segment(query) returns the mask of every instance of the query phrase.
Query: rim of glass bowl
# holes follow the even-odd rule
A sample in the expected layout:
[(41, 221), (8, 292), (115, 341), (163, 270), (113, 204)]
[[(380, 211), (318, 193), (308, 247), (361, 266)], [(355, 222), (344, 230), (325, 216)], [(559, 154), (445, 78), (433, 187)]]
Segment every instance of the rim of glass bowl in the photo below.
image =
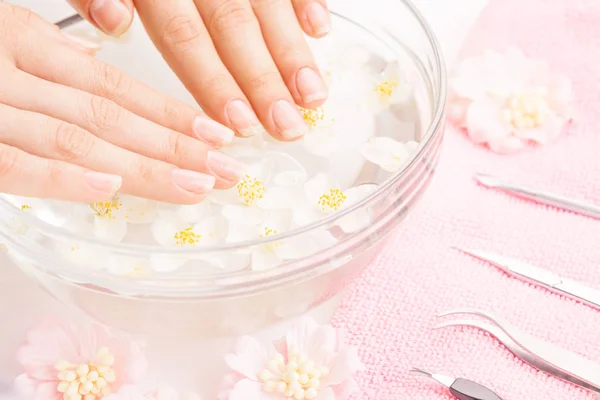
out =
[[(435, 61), (434, 69), (439, 86), (435, 88), (440, 95), (435, 105), (432, 121), (427, 130), (421, 143), (409, 163), (394, 175), (383, 182), (371, 193), (360, 201), (331, 215), (316, 222), (279, 234), (259, 239), (214, 246), (199, 246), (192, 248), (168, 248), (150, 245), (123, 243), (114, 243), (89, 236), (82, 236), (53, 225), (21, 211), (0, 196), (0, 208), (4, 209), (28, 224), (44, 233), (51, 234), (54, 238), (72, 240), (78, 243), (83, 243), (109, 251), (114, 250), (130, 253), (142, 252), (160, 256), (171, 255), (189, 255), (207, 252), (217, 252), (237, 250), (278, 241), (309, 232), (330, 224), (334, 221), (365, 206), (381, 196), (385, 196), (389, 188), (403, 178), (405, 171), (410, 170), (433, 139), (433, 135), (439, 128), (443, 118), (446, 99), (446, 74), (443, 57), (438, 41), (429, 25), (414, 5), (409, 0), (400, 0), (409, 10), (416, 19), (426, 35), (431, 46)], [(335, 14), (339, 17), (356, 24), (357, 23), (341, 15)]]

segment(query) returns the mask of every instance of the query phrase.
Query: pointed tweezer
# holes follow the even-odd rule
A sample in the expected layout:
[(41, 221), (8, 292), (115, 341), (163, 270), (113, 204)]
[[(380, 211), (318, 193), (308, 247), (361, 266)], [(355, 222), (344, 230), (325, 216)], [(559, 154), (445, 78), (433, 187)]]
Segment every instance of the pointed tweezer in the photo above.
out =
[(469, 326), (478, 328), (487, 332), (494, 336), (514, 354), (530, 365), (553, 376), (581, 387), (595, 392), (600, 393), (600, 365), (593, 362), (581, 356), (561, 348), (551, 343), (541, 340), (494, 316), (490, 313), (468, 309), (460, 309), (443, 313), (437, 316), (443, 317), (460, 314), (477, 316), (487, 320), (492, 324), (476, 320), (458, 320), (442, 323), (434, 328), (439, 329), (452, 326)]
[(589, 217), (597, 219), (600, 219), (600, 207), (592, 204), (546, 192), (539, 191), (521, 186), (504, 182), (492, 176), (480, 174), (476, 174), (474, 178), (478, 183), (488, 188), (500, 190), (507, 193), (543, 204), (555, 207)]
[(578, 282), (564, 278), (554, 273), (520, 261), (506, 257), (477, 250), (472, 250), (456, 248), (459, 251), (470, 256), (487, 262), (493, 265), (509, 275), (517, 277), (525, 281), (545, 288), (555, 293), (566, 296), (600, 310), (600, 291), (588, 287)]

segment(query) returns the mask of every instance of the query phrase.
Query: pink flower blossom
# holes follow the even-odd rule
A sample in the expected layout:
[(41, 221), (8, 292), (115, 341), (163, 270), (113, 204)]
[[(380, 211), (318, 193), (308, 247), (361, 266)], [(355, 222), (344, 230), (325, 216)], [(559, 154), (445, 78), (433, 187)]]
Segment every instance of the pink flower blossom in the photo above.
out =
[(345, 345), (342, 332), (330, 326), (320, 326), (311, 318), (304, 318), (297, 323), (280, 342), (268, 343), (261, 343), (257, 339), (246, 336), (239, 339), (234, 353), (226, 356), (225, 360), (234, 373), (229, 384), (230, 388), (219, 397), (230, 400), (344, 400), (358, 388), (352, 376), (363, 367), (355, 348)]
[(165, 386), (160, 387), (152, 391), (145, 393), (138, 386), (128, 385), (122, 387), (119, 391), (104, 398), (104, 400), (200, 400), (199, 397), (193, 394), (187, 394), (181, 395), (171, 387)]
[(18, 351), (17, 358), (26, 373), (16, 378), (15, 386), (22, 396), (34, 400), (93, 400), (102, 399), (112, 392), (118, 391), (123, 385), (134, 383), (145, 371), (147, 366), (142, 344), (130, 340), (125, 337), (112, 335), (104, 328), (96, 323), (85, 326), (72, 326), (57, 320), (47, 320), (28, 332), (26, 341)]
[(469, 137), (476, 143), (485, 144), (493, 151), (500, 153), (509, 153), (533, 145), (543, 145), (556, 139), (572, 119), (572, 111), (570, 105), (572, 98), (571, 82), (566, 76), (551, 74), (547, 64), (541, 61), (527, 59), (519, 50), (512, 48), (503, 54), (491, 51), (485, 52), (483, 56), (466, 59), (458, 67), (450, 82), (449, 119), (466, 130)]

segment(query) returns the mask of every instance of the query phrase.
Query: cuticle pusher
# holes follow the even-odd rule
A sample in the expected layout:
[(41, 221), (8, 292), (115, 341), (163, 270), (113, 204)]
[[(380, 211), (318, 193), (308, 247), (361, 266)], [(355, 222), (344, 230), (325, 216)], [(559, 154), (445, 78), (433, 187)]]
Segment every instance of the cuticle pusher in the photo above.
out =
[(433, 374), (420, 369), (414, 369), (409, 372), (413, 375), (424, 376), (435, 380), (448, 388), (453, 396), (460, 400), (502, 400), (499, 396), (489, 389), (475, 382), (466, 379), (458, 378), (453, 378), (438, 374)]

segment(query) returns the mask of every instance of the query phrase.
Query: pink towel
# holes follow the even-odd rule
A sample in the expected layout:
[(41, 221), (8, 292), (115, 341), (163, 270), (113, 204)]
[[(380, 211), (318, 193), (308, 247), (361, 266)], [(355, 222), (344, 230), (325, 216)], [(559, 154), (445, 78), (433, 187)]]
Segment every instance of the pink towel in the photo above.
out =
[(399, 400), (428, 400), (453, 398), (435, 382), (411, 376), (406, 372), (412, 367), (420, 367), (431, 371), (474, 380), (494, 389), (505, 400), (552, 400), (593, 399), (592, 394), (536, 370), (517, 359), (493, 337), (471, 328), (452, 328), (432, 332), (436, 313), (459, 307), (470, 307), (493, 312), (532, 334), (596, 361), (600, 364), (600, 313), (586, 306), (508, 277), (487, 264), (473, 260), (449, 248), (455, 246), (479, 249), (519, 258), (600, 289), (600, 222), (577, 215), (525, 201), (479, 187), (471, 179), (474, 172), (484, 172), (518, 183), (600, 203), (600, 0), (494, 0), (485, 11), (467, 41), (464, 54), (477, 55), (487, 48), (502, 50), (508, 45), (520, 46), (528, 55), (548, 60), (554, 69), (572, 77), (576, 101), (577, 120), (569, 135), (551, 145), (512, 156), (499, 156), (473, 145), (459, 133), (449, 129), (436, 179), (418, 210), (411, 214), (371, 266), (350, 289), (333, 322), (348, 329), (351, 342), (358, 347), (367, 369), (359, 378), (363, 393), (354, 399)]

